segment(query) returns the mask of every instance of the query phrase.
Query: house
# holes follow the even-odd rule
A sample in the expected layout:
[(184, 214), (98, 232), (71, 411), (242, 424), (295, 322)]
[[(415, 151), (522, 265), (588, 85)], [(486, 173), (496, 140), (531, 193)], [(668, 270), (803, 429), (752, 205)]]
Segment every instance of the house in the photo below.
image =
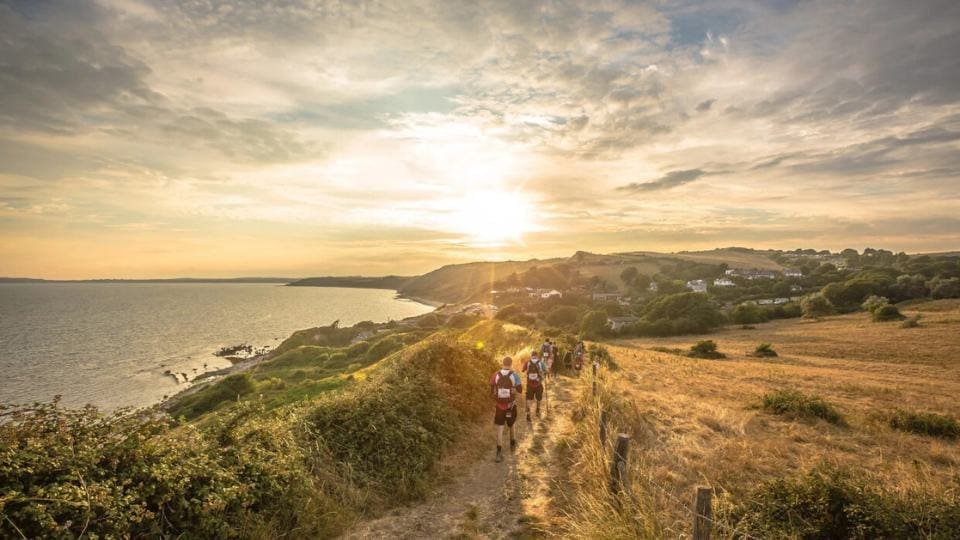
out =
[(707, 292), (707, 284), (705, 280), (694, 280), (686, 282), (686, 286), (687, 288), (694, 292), (704, 293)]
[(559, 291), (554, 289), (543, 293), (539, 296), (543, 299), (558, 298), (562, 298), (563, 294)]
[(775, 272), (769, 270), (751, 269), (729, 269), (724, 272), (728, 276), (735, 276), (744, 278), (749, 280), (764, 279), (776, 279), (777, 275)]
[(607, 321), (607, 325), (613, 332), (618, 332), (628, 326), (635, 324), (641, 320), (637, 317), (633, 316), (624, 316), (622, 317), (609, 317)]
[(801, 278), (804, 276), (803, 275), (802, 271), (798, 270), (791, 270), (789, 269), (784, 271), (784, 276), (790, 278)]
[(791, 298), (781, 297), (776, 298), (762, 299), (756, 301), (756, 305), (780, 305), (789, 303), (791, 300)]
[(737, 285), (733, 281), (725, 277), (714, 279), (713, 284), (716, 287), (734, 287)]
[(648, 291), (656, 293), (659, 289), (659, 285), (655, 282), (651, 282), (649, 286), (648, 287)]
[(597, 301), (618, 301), (624, 296), (620, 293), (593, 293), (591, 296), (592, 300)]
[(795, 284), (790, 287), (791, 292), (800, 292), (804, 289), (803, 288), (801, 285)]

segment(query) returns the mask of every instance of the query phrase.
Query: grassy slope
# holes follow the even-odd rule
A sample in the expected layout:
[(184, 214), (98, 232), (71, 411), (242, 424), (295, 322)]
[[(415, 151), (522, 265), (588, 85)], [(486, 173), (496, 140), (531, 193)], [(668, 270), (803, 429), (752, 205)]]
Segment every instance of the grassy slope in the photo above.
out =
[(483, 299), (482, 293), (488, 292), (494, 282), (504, 279), (514, 272), (522, 272), (534, 266), (544, 266), (560, 263), (569, 263), (585, 277), (598, 276), (617, 286), (621, 285), (619, 274), (627, 267), (636, 267), (640, 272), (651, 276), (659, 272), (661, 267), (679, 259), (712, 264), (726, 263), (732, 267), (780, 269), (778, 264), (769, 259), (769, 252), (761, 251), (750, 252), (730, 249), (719, 249), (705, 252), (690, 252), (678, 254), (662, 254), (650, 252), (636, 252), (605, 255), (581, 252), (569, 258), (521, 261), (488, 262), (448, 265), (413, 279), (400, 288), (399, 292), (411, 296), (449, 302)]
[[(757, 326), (756, 330), (725, 329), (710, 336), (728, 356), (727, 360), (697, 360), (648, 350), (652, 346), (688, 348), (696, 337), (618, 341), (609, 348), (623, 369), (624, 393), (639, 417), (627, 427), (634, 432), (635, 463), (640, 463), (650, 481), (666, 488), (670, 495), (650, 489), (650, 495), (668, 536), (687, 531), (689, 518), (672, 497), (690, 500), (694, 485), (708, 483), (725, 490), (731, 503), (762, 481), (810, 470), (824, 462), (850, 468), (875, 479), (876, 485), (906, 493), (913, 490), (937, 493), (955, 492), (959, 487), (955, 471), (960, 464), (960, 449), (956, 443), (892, 430), (887, 422), (898, 407), (960, 416), (960, 339), (960, 302), (953, 300), (906, 307), (905, 313), (922, 312), (921, 327), (908, 329), (896, 323), (871, 323), (865, 314), (851, 314), (818, 322), (780, 321)], [(809, 395), (819, 395), (840, 410), (850, 427), (840, 427), (822, 422), (791, 421), (758, 410), (761, 395), (780, 388), (793, 388)], [(760, 342), (771, 343), (781, 357), (761, 359), (746, 355)]]

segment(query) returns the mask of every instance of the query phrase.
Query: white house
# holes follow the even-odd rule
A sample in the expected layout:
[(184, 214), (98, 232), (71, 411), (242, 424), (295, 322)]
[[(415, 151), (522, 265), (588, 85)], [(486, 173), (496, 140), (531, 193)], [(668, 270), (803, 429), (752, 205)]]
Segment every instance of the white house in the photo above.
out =
[(649, 286), (648, 287), (648, 291), (653, 292), (658, 292), (659, 288), (659, 286), (657, 282), (651, 282)]
[(563, 294), (559, 291), (554, 289), (547, 292), (544, 292), (540, 295), (542, 299), (558, 298), (562, 298)]
[(716, 287), (734, 287), (737, 285), (733, 281), (725, 277), (714, 279), (713, 284)]
[(591, 296), (592, 300), (597, 301), (618, 301), (624, 296), (620, 293), (593, 293)]
[(804, 276), (803, 275), (802, 271), (798, 270), (789, 270), (789, 269), (784, 271), (784, 276), (790, 278), (801, 278)]
[(607, 326), (612, 330), (616, 332), (620, 331), (625, 327), (636, 323), (640, 321), (639, 317), (631, 316), (625, 316), (621, 317), (609, 317), (607, 321)]
[(694, 280), (686, 282), (686, 286), (687, 288), (694, 292), (704, 293), (707, 292), (707, 284), (705, 280)]

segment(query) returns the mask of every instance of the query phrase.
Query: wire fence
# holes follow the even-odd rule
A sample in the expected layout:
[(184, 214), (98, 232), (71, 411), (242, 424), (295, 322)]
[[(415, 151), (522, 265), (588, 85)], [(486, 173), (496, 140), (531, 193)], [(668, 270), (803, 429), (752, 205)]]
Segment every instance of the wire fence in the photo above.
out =
[[(696, 496), (692, 503), (683, 500), (667, 487), (655, 481), (650, 474), (641, 474), (634, 476), (642, 482), (646, 492), (660, 494), (673, 503), (676, 509), (688, 517), (692, 523), (692, 539), (697, 540), (710, 540), (713, 529), (732, 538), (738, 538), (746, 540), (761, 540), (761, 538), (713, 516), (712, 507), (712, 488), (700, 486), (696, 490)], [(593, 362), (593, 376), (591, 384), (593, 398), (597, 400), (599, 435), (604, 451), (612, 447), (610, 477), (610, 489), (613, 494), (621, 493), (627, 497), (635, 507), (643, 506), (630, 484), (631, 479), (628, 456), (629, 436), (625, 434), (617, 434), (617, 442), (611, 445), (608, 439), (610, 416), (598, 396), (598, 391), (603, 379), (600, 375), (602, 367), (599, 362)]]

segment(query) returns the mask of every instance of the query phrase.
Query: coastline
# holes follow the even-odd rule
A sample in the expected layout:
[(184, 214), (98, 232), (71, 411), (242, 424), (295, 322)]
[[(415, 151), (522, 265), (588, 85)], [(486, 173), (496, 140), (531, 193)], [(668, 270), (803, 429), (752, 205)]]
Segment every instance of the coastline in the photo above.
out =
[[(276, 347), (261, 354), (235, 363), (230, 366), (211, 371), (205, 372), (190, 381), (190, 386), (181, 390), (158, 402), (153, 406), (168, 411), (178, 401), (199, 391), (211, 384), (228, 376), (253, 370), (263, 362), (271, 358), (272, 354)], [(405, 295), (396, 291), (396, 299), (408, 300), (434, 308), (430, 312), (410, 318), (418, 318), (434, 312), (448, 304), (419, 297)], [(295, 334), (291, 334), (280, 341), (281, 344)]]

